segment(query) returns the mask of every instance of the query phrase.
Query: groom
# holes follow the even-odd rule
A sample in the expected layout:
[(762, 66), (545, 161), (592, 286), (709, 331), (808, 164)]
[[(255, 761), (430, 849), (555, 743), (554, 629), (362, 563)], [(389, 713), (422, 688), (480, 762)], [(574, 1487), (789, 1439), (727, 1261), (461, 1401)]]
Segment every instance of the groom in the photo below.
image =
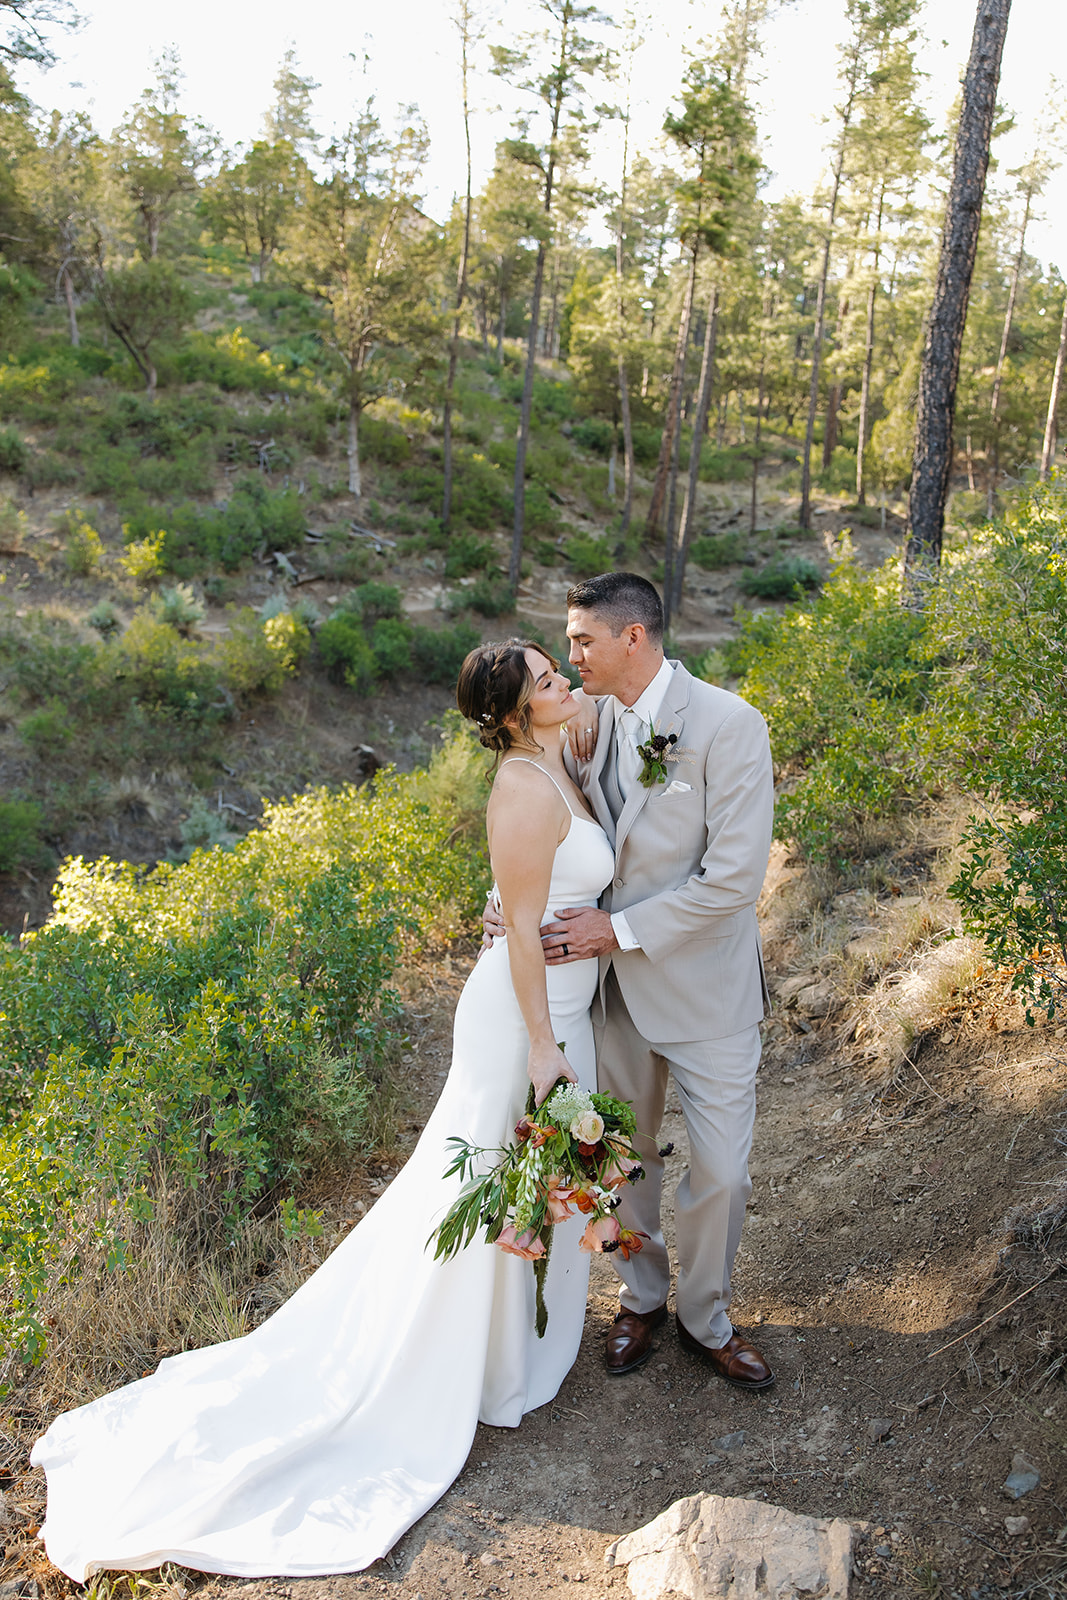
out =
[[(615, 875), (598, 908), (558, 908), (543, 937), (548, 964), (600, 957), (601, 985), (595, 1012), (599, 1088), (634, 1103), (647, 1178), (626, 1192), (619, 1219), (650, 1236), (642, 1252), (616, 1264), (623, 1281), (618, 1314), (607, 1336), (608, 1372), (623, 1375), (650, 1357), (654, 1332), (665, 1320), (671, 1269), (659, 1219), (663, 1164), (656, 1145), (671, 1074), (687, 1121), (691, 1156), (674, 1198), (678, 1255), (677, 1332), (682, 1345), (739, 1388), (763, 1389), (775, 1380), (763, 1356), (733, 1329), (729, 1317), (731, 1273), (751, 1186), (747, 1170), (766, 992), (754, 906), (765, 876), (771, 833), (774, 785), (766, 726), (760, 714), (739, 697), (696, 679), (681, 665), (664, 659), (662, 607), (654, 587), (636, 574), (611, 572), (577, 584), (568, 593), (570, 657), (600, 712), (595, 748), (587, 742), (577, 779), (616, 851)], [(676, 736), (659, 771), (653, 765), (652, 735)]]

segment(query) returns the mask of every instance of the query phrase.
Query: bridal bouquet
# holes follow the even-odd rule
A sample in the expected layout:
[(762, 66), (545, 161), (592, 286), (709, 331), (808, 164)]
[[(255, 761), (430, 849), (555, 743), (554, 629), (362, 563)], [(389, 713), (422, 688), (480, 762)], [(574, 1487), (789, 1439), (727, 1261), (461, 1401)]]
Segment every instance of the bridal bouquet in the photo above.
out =
[[(485, 1150), (453, 1136), (448, 1142), (456, 1151), (444, 1177), (460, 1174), (465, 1185), (433, 1235), (436, 1259), (449, 1259), (483, 1230), (486, 1241), (532, 1262), (537, 1286), (537, 1334), (542, 1337), (548, 1322), (543, 1290), (554, 1225), (580, 1212), (588, 1220), (579, 1246), (589, 1252), (622, 1252), (625, 1258), (640, 1250), (646, 1235), (623, 1228), (614, 1214), (619, 1203), (618, 1188), (645, 1175), (632, 1141), (637, 1128), (631, 1105), (606, 1095), (587, 1092), (562, 1079), (535, 1111), (532, 1088), (526, 1114), (516, 1126), (514, 1142), (505, 1148)], [(487, 1171), (476, 1172), (486, 1156), (499, 1157)]]

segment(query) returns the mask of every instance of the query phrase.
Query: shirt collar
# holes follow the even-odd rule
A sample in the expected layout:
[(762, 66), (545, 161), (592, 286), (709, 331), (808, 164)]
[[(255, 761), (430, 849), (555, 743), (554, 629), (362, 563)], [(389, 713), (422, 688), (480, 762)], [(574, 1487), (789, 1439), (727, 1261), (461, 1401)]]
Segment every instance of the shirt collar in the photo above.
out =
[(631, 707), (626, 707), (618, 698), (613, 696), (616, 725), (624, 711), (628, 709), (633, 711), (647, 728), (654, 726), (655, 719), (659, 713), (668, 688), (673, 678), (673, 668), (670, 662), (665, 658), (655, 676)]

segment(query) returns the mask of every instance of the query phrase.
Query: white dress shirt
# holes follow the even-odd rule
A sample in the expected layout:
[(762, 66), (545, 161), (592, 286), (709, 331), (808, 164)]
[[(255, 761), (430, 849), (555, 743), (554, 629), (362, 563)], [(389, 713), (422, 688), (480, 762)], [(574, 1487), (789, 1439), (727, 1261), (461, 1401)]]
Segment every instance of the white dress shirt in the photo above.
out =
[[(673, 675), (673, 667), (665, 658), (657, 673), (631, 707), (627, 707), (616, 697), (612, 697), (615, 719), (619, 784), (625, 800), (640, 771), (641, 759), (636, 753), (637, 746), (649, 738)], [(634, 935), (624, 912), (611, 913), (611, 922), (620, 951), (639, 948), (639, 942)]]

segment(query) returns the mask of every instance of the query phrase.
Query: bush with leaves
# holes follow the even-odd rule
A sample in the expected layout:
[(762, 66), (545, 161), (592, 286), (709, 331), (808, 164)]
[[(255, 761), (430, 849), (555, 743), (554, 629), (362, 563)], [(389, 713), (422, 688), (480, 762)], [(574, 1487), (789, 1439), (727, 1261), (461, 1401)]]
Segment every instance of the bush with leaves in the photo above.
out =
[(20, 945), (0, 943), (0, 1244), (7, 1271), (0, 1340), (28, 1359), (41, 1354), (46, 1336), (40, 1305), (57, 1271), (90, 1256), (89, 1242), (104, 1238), (112, 1264), (121, 1266), (138, 1223), (165, 1204), (170, 1222), (209, 1242), (232, 1231), (265, 1194), (283, 1189), (316, 1162), (357, 1154), (368, 1138), (368, 1108), (396, 1045), (396, 999), (388, 983), (399, 946), (473, 926), (487, 880), (482, 817), (485, 762), (469, 732), (454, 726), (427, 771), (379, 774), (373, 789), (320, 790), (268, 807), (262, 826), (226, 850), (195, 851), (187, 863), (144, 870), (108, 860), (69, 862), (59, 876), (54, 920)]
[(80, 510), (74, 509), (66, 513), (63, 522), (65, 533), (64, 559), (67, 570), (71, 576), (86, 577), (96, 573), (103, 564), (105, 552), (103, 542), (98, 532), (88, 521)]
[(751, 596), (768, 599), (786, 599), (794, 597), (798, 592), (818, 588), (824, 579), (818, 566), (808, 558), (791, 556), (777, 556), (757, 571), (747, 572), (742, 576), (740, 586), (743, 592)]

